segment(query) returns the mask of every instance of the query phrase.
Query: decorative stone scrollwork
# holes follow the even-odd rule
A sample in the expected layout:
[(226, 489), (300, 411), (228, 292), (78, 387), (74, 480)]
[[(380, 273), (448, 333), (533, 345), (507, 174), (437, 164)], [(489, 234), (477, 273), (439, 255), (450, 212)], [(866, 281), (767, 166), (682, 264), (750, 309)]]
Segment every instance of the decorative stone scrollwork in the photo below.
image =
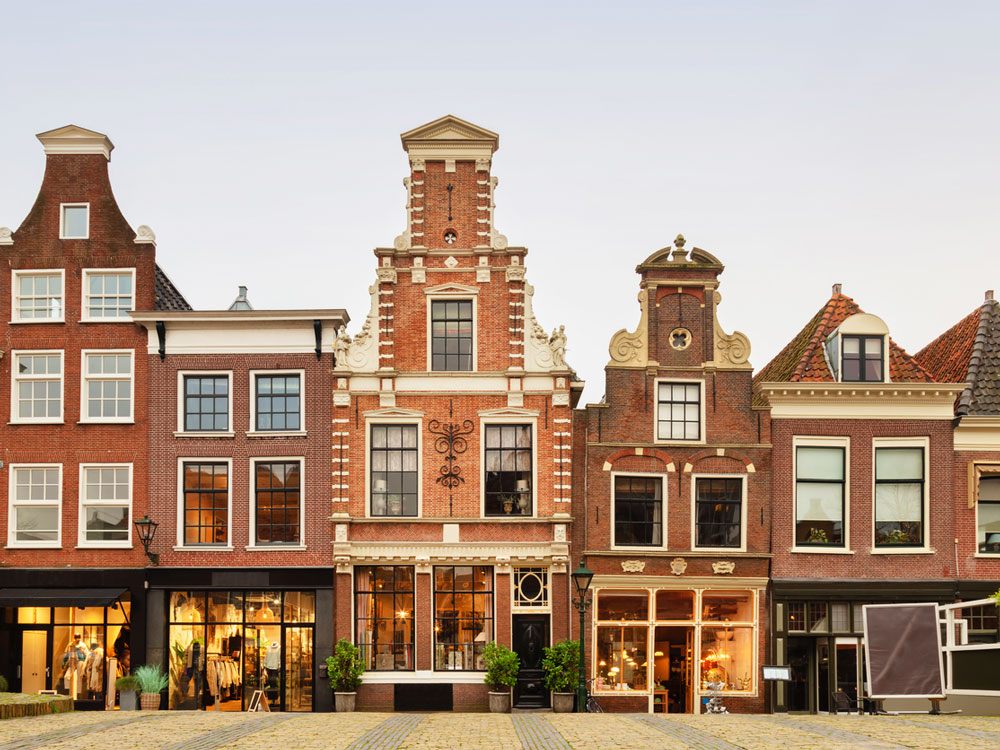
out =
[(526, 270), (524, 266), (517, 265), (517, 266), (512, 265), (507, 267), (505, 272), (506, 274), (506, 282), (517, 281), (524, 281), (525, 279)]
[(676, 576), (682, 575), (686, 570), (688, 566), (687, 562), (682, 558), (678, 557), (673, 559), (670, 564), (671, 573)]
[(13, 244), (12, 234), (12, 230), (7, 227), (0, 227), (0, 245), (9, 245)]
[(644, 570), (646, 565), (645, 561), (639, 560), (626, 560), (621, 562), (622, 570), (627, 573), (642, 573)]
[(394, 248), (398, 251), (404, 251), (410, 249), (411, 245), (411, 236), (409, 230), (394, 238)]
[(611, 358), (609, 365), (626, 365), (640, 367), (645, 367), (648, 361), (648, 295), (646, 289), (641, 289), (638, 296), (641, 313), (639, 322), (634, 332), (630, 332), (626, 329), (622, 329), (615, 333), (611, 340), (609, 351)]
[[(368, 289), (371, 298), (370, 309), (361, 331), (356, 335), (350, 343), (347, 351), (346, 364), (347, 368), (356, 371), (374, 371), (378, 369), (377, 335), (373, 333), (378, 327), (378, 292), (373, 284)], [(338, 369), (340, 369), (340, 360), (338, 356)]]
[(489, 171), (491, 162), (490, 158), (476, 158), (476, 171)]
[(379, 267), (377, 270), (378, 281), (381, 283), (390, 283), (395, 284), (397, 280), (397, 273), (395, 268), (387, 267)]
[(152, 229), (146, 225), (140, 225), (137, 229), (137, 233), (133, 243), (138, 244), (149, 244), (156, 245), (156, 238)]
[(411, 159), (411, 167), (413, 172), (421, 171), (425, 171), (425, 160), (420, 158)]
[(506, 236), (497, 232), (495, 230), (491, 232), (491, 248), (498, 250), (505, 250), (508, 246), (508, 240)]
[(735, 569), (735, 562), (731, 561), (719, 561), (712, 563), (712, 567), (713, 573), (718, 575), (727, 574), (732, 574)]
[(717, 312), (717, 307), (721, 301), (721, 294), (716, 291), (713, 296), (713, 309), (715, 344), (715, 365), (721, 369), (748, 369), (752, 366), (747, 362), (750, 354), (750, 343), (748, 337), (739, 331), (734, 331), (732, 335), (725, 333), (718, 321)]

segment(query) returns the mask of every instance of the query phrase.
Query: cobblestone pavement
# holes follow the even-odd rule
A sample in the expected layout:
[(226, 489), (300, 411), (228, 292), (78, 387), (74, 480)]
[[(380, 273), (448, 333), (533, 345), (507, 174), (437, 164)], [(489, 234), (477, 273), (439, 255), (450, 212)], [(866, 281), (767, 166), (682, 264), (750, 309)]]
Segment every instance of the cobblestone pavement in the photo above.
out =
[(570, 750), (576, 748), (591, 750), (765, 750), (769, 748), (802, 748), (812, 750), (947, 750), (995, 750), (1000, 747), (1000, 717), (906, 715), (902, 716), (716, 716), (517, 713), (512, 715), (442, 713), (408, 714), (353, 713), (349, 714), (166, 712), (74, 713), (0, 721), (0, 750), (172, 750), (420, 750)]

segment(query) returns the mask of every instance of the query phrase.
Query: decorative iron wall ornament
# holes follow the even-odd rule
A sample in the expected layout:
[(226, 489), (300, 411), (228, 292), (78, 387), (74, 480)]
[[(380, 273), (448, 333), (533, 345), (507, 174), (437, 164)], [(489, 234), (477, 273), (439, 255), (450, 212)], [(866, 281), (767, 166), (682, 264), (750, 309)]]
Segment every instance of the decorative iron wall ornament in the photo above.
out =
[(474, 431), (474, 423), (468, 419), (464, 420), (460, 423), (453, 423), (445, 424), (435, 419), (428, 422), (428, 431), (437, 436), (434, 442), (436, 452), (445, 456), (445, 464), (440, 467), (439, 474), (435, 481), (449, 489), (449, 515), (453, 514), (452, 494), (454, 488), (465, 481), (461, 473), (461, 467), (455, 463), (458, 456), (464, 453), (468, 447), (465, 437)]

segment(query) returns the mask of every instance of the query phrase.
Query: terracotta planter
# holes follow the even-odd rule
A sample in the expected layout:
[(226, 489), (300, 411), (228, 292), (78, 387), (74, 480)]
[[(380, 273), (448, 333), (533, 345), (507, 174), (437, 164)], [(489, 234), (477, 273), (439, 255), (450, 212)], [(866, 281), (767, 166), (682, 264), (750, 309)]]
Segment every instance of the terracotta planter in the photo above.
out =
[(158, 693), (142, 693), (140, 696), (140, 701), (141, 709), (146, 711), (159, 710), (161, 701), (161, 695)]
[(501, 692), (489, 691), (489, 707), (491, 713), (510, 713), (511, 709), (511, 697), (509, 689)]
[(356, 696), (356, 692), (335, 692), (335, 708), (336, 712), (351, 712), (355, 711)]
[(558, 713), (573, 713), (576, 697), (575, 693), (569, 692), (552, 692), (552, 704), (553, 712)]

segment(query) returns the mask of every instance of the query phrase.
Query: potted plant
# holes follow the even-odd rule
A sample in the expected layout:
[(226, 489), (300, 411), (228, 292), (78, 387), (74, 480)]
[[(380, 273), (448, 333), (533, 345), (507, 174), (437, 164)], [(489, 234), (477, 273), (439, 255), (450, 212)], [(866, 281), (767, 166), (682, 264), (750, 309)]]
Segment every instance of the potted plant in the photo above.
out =
[(552, 700), (553, 711), (559, 713), (568, 713), (573, 711), (575, 695), (573, 691), (579, 680), (579, 641), (566, 639), (558, 642), (553, 646), (544, 648), (544, 654), (542, 665), (545, 673), (544, 680), (545, 687), (553, 693)]
[(502, 495), (500, 499), (502, 504), (503, 510), (505, 514), (511, 514), (513, 510), (515, 504), (517, 500), (517, 497), (512, 495)]
[(335, 695), (335, 711), (340, 712), (349, 712), (355, 710), (356, 692), (362, 681), (362, 675), (365, 669), (360, 649), (345, 638), (341, 638), (335, 645), (334, 654), (326, 659), (327, 669), (330, 685)]
[(159, 710), (161, 701), (161, 693), (168, 686), (168, 676), (162, 673), (159, 665), (144, 665), (137, 668), (134, 674), (140, 693), (140, 704), (142, 710)]
[(489, 697), (489, 705), (491, 713), (509, 713), (511, 709), (511, 697), (510, 688), (516, 684), (520, 663), (518, 655), (502, 645), (493, 642), (485, 645), (484, 656), (484, 662), (486, 670), (484, 681), (490, 688)]
[(138, 697), (140, 690), (138, 678), (133, 675), (127, 675), (117, 679), (115, 683), (116, 690), (119, 691), (119, 704), (121, 710), (139, 710)]
[(824, 529), (819, 529), (811, 527), (806, 541), (809, 543), (828, 543), (828, 538)]

